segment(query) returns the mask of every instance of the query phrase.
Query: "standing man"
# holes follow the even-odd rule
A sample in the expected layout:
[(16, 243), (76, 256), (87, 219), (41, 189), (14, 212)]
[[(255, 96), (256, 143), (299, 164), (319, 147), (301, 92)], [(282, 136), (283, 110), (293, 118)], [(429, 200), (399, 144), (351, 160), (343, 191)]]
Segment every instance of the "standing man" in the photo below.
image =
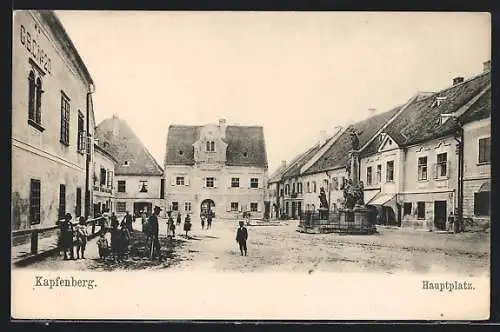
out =
[(242, 257), (243, 255), (247, 256), (247, 246), (246, 242), (248, 237), (248, 233), (243, 221), (239, 221), (239, 226), (240, 226), (237, 231), (236, 237), (236, 241), (239, 245), (240, 250)]
[(63, 250), (64, 254), (64, 260), (68, 260), (68, 251), (69, 253), (69, 259), (73, 260), (74, 258), (73, 238), (74, 232), (74, 226), (71, 221), (72, 217), (71, 213), (66, 213), (64, 220), (61, 221), (60, 225), (60, 246)]
[(159, 259), (160, 257), (161, 259), (160, 252), (160, 244), (158, 236), (159, 234), (159, 229), (158, 216), (160, 213), (161, 209), (159, 206), (155, 206), (154, 211), (154, 213), (149, 217), (148, 224), (149, 233), (151, 238), (152, 247), (151, 258), (154, 258), (157, 254)]
[(133, 229), (132, 228), (132, 215), (130, 215), (129, 211), (126, 211), (126, 215), (124, 217), (122, 221), (123, 224), (124, 222), (129, 232), (132, 233)]

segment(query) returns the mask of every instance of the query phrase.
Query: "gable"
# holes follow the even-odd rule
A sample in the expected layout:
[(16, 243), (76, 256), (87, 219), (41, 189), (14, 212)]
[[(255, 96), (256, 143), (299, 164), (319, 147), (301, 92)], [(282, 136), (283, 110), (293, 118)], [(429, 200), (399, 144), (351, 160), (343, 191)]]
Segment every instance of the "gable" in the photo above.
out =
[(382, 137), (382, 142), (378, 150), (378, 152), (390, 151), (391, 150), (398, 149), (399, 147), (395, 140), (389, 135), (385, 134), (380, 134), (381, 139)]

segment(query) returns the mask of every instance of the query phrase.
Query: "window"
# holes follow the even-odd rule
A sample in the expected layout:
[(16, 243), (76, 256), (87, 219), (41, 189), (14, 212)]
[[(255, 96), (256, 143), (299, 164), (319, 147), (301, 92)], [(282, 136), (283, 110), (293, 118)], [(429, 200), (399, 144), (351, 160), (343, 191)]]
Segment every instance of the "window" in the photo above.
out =
[(333, 188), (334, 190), (338, 190), (339, 188), (338, 178), (337, 177), (333, 177), (332, 182)]
[(238, 202), (231, 202), (230, 207), (231, 205), (231, 211), (238, 211)]
[(116, 203), (117, 205), (117, 212), (122, 212), (120, 213), (126, 212), (126, 202), (118, 202)]
[(63, 219), (65, 215), (66, 211), (66, 188), (64, 184), (60, 184), (59, 199), (59, 219)]
[(490, 150), (491, 138), (489, 137), (485, 138), (479, 139), (479, 163), (486, 163), (491, 161)]
[(85, 139), (84, 122), (84, 118), (83, 114), (79, 111), (78, 112), (78, 127), (77, 146), (77, 151), (81, 153), (85, 152)]
[(186, 212), (190, 212), (191, 210), (191, 202), (185, 202), (184, 207), (184, 209)]
[(258, 188), (258, 178), (251, 178), (250, 181), (250, 187), (253, 188)]
[(447, 175), (447, 153), (442, 153), (437, 155), (436, 173), (435, 173), (437, 177), (446, 177)]
[(301, 194), (303, 193), (303, 186), (301, 182), (299, 182), (297, 186), (298, 186), (298, 193)]
[(252, 202), (251, 204), (250, 202), (250, 211), (253, 212), (257, 212), (258, 210), (258, 203), (256, 203)]
[(386, 177), (386, 181), (388, 182), (392, 182), (394, 179), (394, 161), (388, 161), (387, 163), (387, 167), (386, 172), (387, 170)]
[(490, 216), (490, 191), (481, 191), (483, 192), (474, 193), (474, 215), (477, 216)]
[(30, 219), (31, 225), (40, 223), (40, 212), (41, 190), (41, 185), (40, 180), (31, 179), (30, 186)]
[(164, 199), (165, 193), (165, 179), (161, 179), (160, 182), (160, 199)]
[(313, 188), (312, 189), (315, 194), (317, 192), (316, 183), (315, 181), (312, 181), (312, 184)]
[(310, 188), (310, 184), (308, 181), (306, 185), (307, 193), (310, 193), (311, 192)]
[(206, 187), (213, 188), (214, 186), (214, 178), (212, 177), (207, 177), (206, 180)]
[(123, 166), (129, 166), (129, 162), (128, 161), (124, 161)]
[(106, 184), (106, 180), (107, 172), (105, 168), (101, 167), (100, 170), (100, 184), (101, 186), (105, 186)]
[(124, 180), (119, 180), (117, 184), (118, 188), (117, 187), (118, 191), (118, 192), (125, 193), (126, 191), (126, 181)]
[(372, 167), (370, 166), (371, 167), (367, 167), (366, 175), (367, 181), (367, 185), (371, 185), (372, 183)]
[(81, 188), (78, 187), (76, 190), (76, 204), (75, 213), (75, 217), (80, 216), (81, 216), (81, 197), (82, 199), (81, 191), (82, 193)]
[(425, 202), (417, 202), (417, 218), (420, 219), (425, 219)]
[(412, 208), (412, 204), (410, 201), (409, 203), (405, 202), (403, 205), (403, 216), (407, 215), (411, 215)]
[(382, 182), (381, 179), (382, 169), (382, 165), (378, 164), (380, 165), (377, 165), (376, 176), (376, 183), (380, 183)]
[(172, 211), (178, 211), (179, 209), (178, 202), (172, 202)]
[(292, 185), (292, 194), (295, 194), (296, 192), (296, 185), (294, 182)]
[(215, 142), (213, 141), (207, 141), (206, 144), (206, 151), (209, 152), (214, 152), (215, 150)]
[(329, 182), (326, 178), (324, 181), (324, 188), (327, 192), (329, 189)]
[(234, 177), (232, 178), (231, 179), (231, 187), (236, 188), (234, 187), (239, 187), (239, 178)]
[(289, 184), (286, 184), (285, 187), (285, 195), (288, 195), (290, 192), (290, 188)]
[(69, 98), (66, 96), (61, 91), (61, 126), (60, 141), (65, 145), (69, 146), (69, 136), (70, 116), (70, 109)]
[(284, 196), (284, 190), (282, 189), (280, 189), (280, 196)]
[(106, 184), (108, 188), (112, 188), (113, 178), (113, 172), (111, 171), (107, 171), (107, 184)]
[(185, 184), (185, 180), (183, 176), (180, 176), (176, 177), (176, 185), (180, 186), (184, 186)]
[(140, 192), (142, 193), (146, 193), (148, 192), (147, 185), (147, 181), (145, 180), (141, 180), (140, 183), (141, 183), (141, 187)]
[(35, 72), (31, 69), (28, 79), (29, 86), (28, 93), (28, 115), (29, 115), (28, 119), (36, 124), (41, 125), (41, 100), (43, 91), (42, 88), (42, 81), (40, 77), (37, 78), (35, 83)]
[(418, 160), (418, 181), (427, 180), (427, 157), (419, 157)]

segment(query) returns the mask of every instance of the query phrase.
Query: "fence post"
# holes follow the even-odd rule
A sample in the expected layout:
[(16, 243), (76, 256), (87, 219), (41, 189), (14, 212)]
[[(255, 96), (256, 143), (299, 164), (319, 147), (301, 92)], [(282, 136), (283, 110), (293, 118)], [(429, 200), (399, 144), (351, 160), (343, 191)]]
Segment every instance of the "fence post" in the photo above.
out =
[(38, 251), (38, 233), (37, 231), (33, 231), (31, 234), (31, 254), (36, 255)]

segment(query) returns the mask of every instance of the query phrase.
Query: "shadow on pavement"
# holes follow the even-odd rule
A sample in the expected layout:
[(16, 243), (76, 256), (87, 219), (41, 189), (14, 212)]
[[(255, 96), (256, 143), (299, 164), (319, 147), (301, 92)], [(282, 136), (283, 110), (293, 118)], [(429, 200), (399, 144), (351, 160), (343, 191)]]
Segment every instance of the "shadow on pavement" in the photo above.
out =
[(131, 243), (129, 253), (125, 256), (121, 262), (115, 262), (112, 257), (108, 257), (104, 260), (97, 258), (92, 260), (92, 262), (89, 266), (90, 269), (97, 270), (111, 271), (119, 269), (122, 270), (138, 270), (152, 268), (167, 268), (180, 262), (181, 258), (175, 251), (175, 249), (182, 247), (186, 241), (168, 237), (160, 237), (161, 251), (162, 259), (153, 259), (149, 258), (149, 251), (146, 245), (146, 237), (142, 232), (134, 231), (131, 237)]

